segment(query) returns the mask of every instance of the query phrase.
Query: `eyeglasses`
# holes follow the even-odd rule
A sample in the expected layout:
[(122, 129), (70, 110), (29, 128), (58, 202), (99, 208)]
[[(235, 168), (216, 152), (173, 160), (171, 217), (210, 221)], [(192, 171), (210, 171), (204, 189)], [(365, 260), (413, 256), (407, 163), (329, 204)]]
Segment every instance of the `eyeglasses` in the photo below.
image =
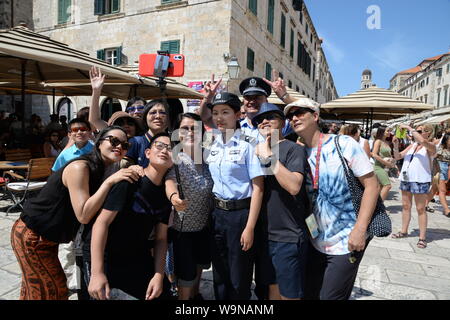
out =
[(133, 106), (126, 109), (127, 113), (142, 113), (144, 109), (144, 106), (142, 105), (140, 106)]
[(157, 111), (152, 111), (147, 114), (149, 114), (153, 116), (154, 116), (158, 113), (160, 114), (158, 115), (165, 116), (168, 114), (164, 111), (156, 110)]
[(422, 134), (423, 131), (421, 130), (415, 130), (420, 134)]
[(113, 136), (108, 136), (101, 139), (102, 140), (108, 140), (112, 146), (112, 147), (116, 147), (120, 145), (122, 145), (121, 146), (123, 150), (127, 150), (129, 149), (131, 144), (127, 141), (122, 141), (118, 138)]
[(169, 145), (159, 141), (156, 141), (153, 143), (157, 149), (158, 150), (163, 151), (161, 150), (167, 149), (168, 152), (171, 152), (172, 151), (172, 147)]
[(70, 127), (70, 132), (75, 133), (77, 133), (79, 131), (84, 132), (89, 131), (89, 128), (85, 127), (72, 127), (71, 129)]
[(314, 113), (315, 112), (311, 109), (307, 108), (299, 108), (294, 111), (287, 114), (286, 117), (288, 120), (292, 120), (294, 116), (298, 117), (299, 116), (309, 112), (312, 113)]
[(265, 120), (271, 121), (272, 120), (283, 120), (281, 116), (275, 113), (271, 113), (271, 114), (264, 115), (260, 117), (256, 120), (256, 122), (258, 125), (262, 123)]

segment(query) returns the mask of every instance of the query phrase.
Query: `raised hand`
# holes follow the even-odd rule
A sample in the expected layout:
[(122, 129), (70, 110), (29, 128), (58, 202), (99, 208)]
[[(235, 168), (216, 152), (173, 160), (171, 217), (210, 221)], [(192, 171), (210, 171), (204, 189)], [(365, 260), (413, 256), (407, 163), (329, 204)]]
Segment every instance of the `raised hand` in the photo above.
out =
[(91, 86), (94, 92), (95, 91), (101, 91), (104, 84), (105, 79), (105, 75), (102, 74), (100, 68), (97, 68), (93, 66), (89, 71)]
[(220, 78), (216, 83), (214, 79), (214, 74), (212, 74), (211, 79), (211, 80), (206, 83), (204, 87), (205, 94), (205, 98), (208, 102), (212, 101), (212, 99), (215, 95), (222, 81), (222, 78)]
[(270, 81), (265, 78), (263, 78), (264, 81), (269, 85), (270, 85), (273, 90), (279, 98), (283, 97), (287, 92), (287, 90), (283, 79), (279, 77), (279, 73), (276, 69), (272, 69), (272, 77), (273, 81)]

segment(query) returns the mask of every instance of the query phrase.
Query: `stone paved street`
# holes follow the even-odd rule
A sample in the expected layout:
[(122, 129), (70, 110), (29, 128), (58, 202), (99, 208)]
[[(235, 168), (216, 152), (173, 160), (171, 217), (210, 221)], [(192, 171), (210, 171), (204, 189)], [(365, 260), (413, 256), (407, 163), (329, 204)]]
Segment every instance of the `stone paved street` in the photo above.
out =
[[(352, 298), (358, 300), (450, 300), (450, 219), (443, 216), (441, 212), (441, 207), (438, 201), (431, 206), (437, 211), (428, 214), (428, 248), (424, 249), (417, 248), (416, 244), (418, 240), (418, 229), (417, 212), (413, 211), (408, 238), (400, 239), (382, 238), (374, 239), (370, 244), (363, 259), (355, 285)], [(0, 201), (0, 254), (0, 300), (18, 299), (20, 288), (20, 270), (10, 245), (10, 230), (13, 223), (17, 218), (18, 213), (14, 213), (9, 216), (5, 215), (5, 207), (11, 202), (5, 201)], [(394, 182), (392, 191), (386, 205), (393, 222), (393, 231), (399, 231), (401, 224), (401, 196), (398, 191), (398, 182)], [(202, 276), (201, 291), (205, 299), (213, 299), (211, 270), (206, 270)]]

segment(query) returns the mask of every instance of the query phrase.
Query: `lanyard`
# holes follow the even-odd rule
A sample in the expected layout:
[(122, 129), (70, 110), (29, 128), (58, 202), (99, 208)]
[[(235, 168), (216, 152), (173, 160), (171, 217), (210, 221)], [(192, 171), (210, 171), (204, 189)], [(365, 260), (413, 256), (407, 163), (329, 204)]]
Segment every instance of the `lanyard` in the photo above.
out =
[(321, 133), (319, 138), (319, 142), (317, 150), (316, 159), (315, 174), (316, 175), (312, 176), (312, 171), (310, 170), (313, 182), (313, 188), (314, 190), (318, 190), (319, 178), (319, 171), (320, 161), (321, 151), (323, 140), (323, 133)]
[(409, 168), (416, 153), (418, 148), (420, 147), (420, 144), (418, 144), (413, 153), (411, 157), (407, 168), (406, 170), (407, 172)]
[(145, 136), (148, 142), (150, 143), (151, 141), (152, 136), (147, 132), (146, 132), (144, 136)]

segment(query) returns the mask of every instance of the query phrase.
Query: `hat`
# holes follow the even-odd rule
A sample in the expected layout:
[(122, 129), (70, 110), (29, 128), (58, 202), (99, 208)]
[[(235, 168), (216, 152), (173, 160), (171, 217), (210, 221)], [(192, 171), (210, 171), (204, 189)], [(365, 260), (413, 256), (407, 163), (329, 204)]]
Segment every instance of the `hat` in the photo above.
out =
[(215, 95), (212, 102), (210, 106), (211, 110), (214, 106), (221, 104), (224, 104), (230, 106), (233, 110), (238, 111), (240, 110), (241, 106), (241, 102), (238, 96), (232, 93), (226, 92), (220, 92)]
[(301, 98), (289, 104), (284, 108), (284, 113), (286, 116), (293, 107), (308, 108), (317, 113), (320, 114), (320, 104), (308, 98)]
[(113, 113), (109, 119), (107, 123), (108, 123), (108, 126), (114, 125), (114, 122), (120, 118), (128, 118), (134, 121), (137, 126), (136, 119), (131, 116), (127, 113), (122, 111), (118, 111), (114, 113)]
[(245, 79), (240, 83), (239, 88), (240, 92), (243, 96), (252, 95), (263, 95), (267, 97), (271, 95), (272, 90), (270, 85), (265, 82), (262, 78), (256, 77), (252, 77), (250, 78)]
[(269, 103), (263, 103), (260, 108), (259, 112), (253, 117), (252, 122), (253, 126), (256, 127), (257, 125), (257, 120), (261, 118), (263, 115), (271, 113), (276, 113), (281, 116), (282, 119), (285, 119), (285, 116), (281, 110), (276, 105)]

